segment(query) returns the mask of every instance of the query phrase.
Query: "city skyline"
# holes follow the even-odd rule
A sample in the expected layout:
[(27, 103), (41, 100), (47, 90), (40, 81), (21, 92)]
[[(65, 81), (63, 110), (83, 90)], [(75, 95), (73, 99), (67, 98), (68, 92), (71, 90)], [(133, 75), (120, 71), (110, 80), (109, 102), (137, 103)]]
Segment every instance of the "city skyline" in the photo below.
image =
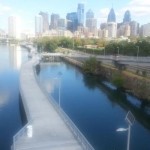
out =
[(108, 2), (103, 0), (98, 5), (98, 1), (94, 0), (92, 2), (88, 0), (81, 1), (77, 0), (73, 2), (72, 2), (65, 0), (62, 2), (58, 0), (55, 0), (55, 2), (51, 2), (47, 0), (46, 1), (42, 2), (38, 0), (34, 1), (31, 1), (27, 0), (24, 4), (23, 0), (17, 1), (17, 3), (16, 4), (16, 0), (5, 0), (7, 1), (0, 0), (0, 18), (1, 22), (0, 29), (8, 30), (8, 17), (12, 15), (16, 15), (17, 16), (21, 19), (22, 25), (22, 29), (29, 29), (33, 31), (34, 33), (34, 18), (40, 11), (47, 12), (50, 16), (53, 13), (61, 14), (60, 15), (61, 18), (66, 18), (67, 13), (77, 11), (78, 2), (79, 3), (84, 3), (85, 5), (85, 9), (84, 16), (89, 9), (90, 9), (94, 12), (96, 20), (97, 18), (98, 20), (98, 28), (100, 24), (100, 23), (107, 22), (107, 17), (110, 10), (113, 7), (116, 14), (116, 22), (122, 22), (123, 20), (124, 14), (127, 9), (131, 12), (131, 19), (136, 21), (140, 23), (140, 25), (145, 24), (150, 22), (150, 16), (149, 18), (150, 12), (150, 1), (144, 0), (122, 0), (122, 1), (118, 3), (117, 0), (112, 0)]

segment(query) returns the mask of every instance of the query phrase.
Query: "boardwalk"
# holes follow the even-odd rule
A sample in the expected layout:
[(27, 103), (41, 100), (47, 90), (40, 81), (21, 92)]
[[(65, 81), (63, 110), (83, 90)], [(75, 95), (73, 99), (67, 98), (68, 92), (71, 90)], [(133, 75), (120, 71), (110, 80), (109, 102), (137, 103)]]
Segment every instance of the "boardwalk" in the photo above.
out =
[[(85, 145), (78, 141), (76, 137), (65, 122), (60, 115), (49, 101), (45, 94), (42, 91), (38, 85), (37, 80), (36, 82), (35, 75), (33, 69), (33, 64), (35, 64), (36, 60), (34, 57), (32, 60), (28, 62), (22, 67), (20, 75), (20, 90), (25, 111), (27, 116), (28, 124), (22, 129), (14, 136), (12, 149), (15, 150), (73, 150), (90, 149), (94, 149), (89, 145)], [(27, 128), (30, 124), (32, 126), (32, 130), (33, 132), (32, 137), (29, 137)], [(83, 143), (87, 140), (83, 138)]]

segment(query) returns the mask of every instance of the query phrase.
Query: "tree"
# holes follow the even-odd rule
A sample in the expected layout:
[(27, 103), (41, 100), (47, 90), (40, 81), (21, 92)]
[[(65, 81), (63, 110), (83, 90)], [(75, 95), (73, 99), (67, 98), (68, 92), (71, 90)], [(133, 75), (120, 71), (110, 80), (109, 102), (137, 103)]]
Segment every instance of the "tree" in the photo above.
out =
[(91, 57), (85, 61), (83, 67), (84, 72), (92, 74), (96, 71), (97, 66), (97, 62), (95, 57)]

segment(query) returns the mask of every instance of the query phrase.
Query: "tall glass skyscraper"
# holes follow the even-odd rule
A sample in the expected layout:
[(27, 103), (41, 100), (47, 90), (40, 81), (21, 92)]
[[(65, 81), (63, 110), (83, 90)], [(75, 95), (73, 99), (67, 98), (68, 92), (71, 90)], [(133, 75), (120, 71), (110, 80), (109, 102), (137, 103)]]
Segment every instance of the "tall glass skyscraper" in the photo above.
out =
[(48, 13), (44, 12), (40, 12), (39, 15), (41, 15), (43, 19), (43, 32), (47, 31), (48, 29), (49, 31), (49, 17)]
[(108, 23), (111, 22), (116, 22), (116, 16), (113, 8), (111, 8), (110, 12), (109, 12), (107, 21)]
[(67, 21), (67, 29), (73, 32), (77, 30), (78, 22), (78, 17), (76, 12), (71, 12), (73, 13), (68, 13), (66, 17)]
[(94, 13), (91, 9), (87, 11), (86, 15), (86, 19), (93, 19), (94, 17)]
[(79, 2), (77, 10), (78, 20), (78, 26), (84, 26), (84, 4), (80, 3)]
[(37, 15), (36, 17), (35, 15), (35, 35), (37, 36), (41, 36), (41, 35), (43, 32), (43, 19), (41, 15)]
[(124, 15), (123, 22), (123, 23), (127, 23), (131, 22), (131, 15), (129, 10), (127, 10)]

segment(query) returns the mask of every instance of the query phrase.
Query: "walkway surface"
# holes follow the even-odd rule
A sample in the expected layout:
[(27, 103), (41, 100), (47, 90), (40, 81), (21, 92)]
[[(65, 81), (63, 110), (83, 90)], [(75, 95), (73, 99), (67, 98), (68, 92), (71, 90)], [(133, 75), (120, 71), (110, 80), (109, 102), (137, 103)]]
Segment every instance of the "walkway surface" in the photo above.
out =
[[(27, 115), (28, 125), (27, 125), (14, 136), (12, 149), (15, 150), (80, 150), (84, 148), (81, 145), (77, 140), (74, 135), (60, 116), (59, 114), (42, 91), (39, 86), (36, 80), (33, 68), (33, 64), (35, 64), (36, 60), (34, 57), (32, 60), (28, 62), (24, 65), (22, 67), (20, 75), (20, 87), (23, 104), (25, 108), (25, 111)], [(27, 129), (29, 124), (30, 125), (32, 126), (32, 134)]]

